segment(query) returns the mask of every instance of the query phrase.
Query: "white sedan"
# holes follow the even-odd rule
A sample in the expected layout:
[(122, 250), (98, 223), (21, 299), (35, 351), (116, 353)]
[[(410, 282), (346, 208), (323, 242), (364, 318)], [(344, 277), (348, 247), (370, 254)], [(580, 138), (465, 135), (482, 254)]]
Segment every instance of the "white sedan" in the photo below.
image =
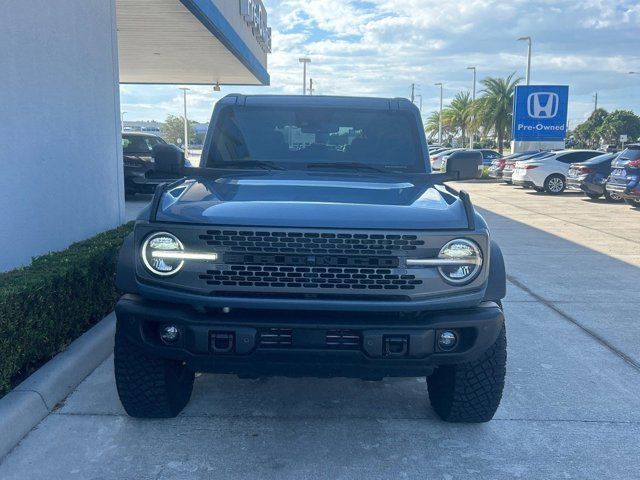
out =
[(566, 176), (571, 164), (586, 161), (603, 153), (593, 150), (561, 150), (563, 151), (551, 152), (546, 156), (522, 162), (516, 162), (512, 178), (513, 184), (533, 188), (537, 191), (545, 191), (551, 194), (560, 194), (566, 189)]

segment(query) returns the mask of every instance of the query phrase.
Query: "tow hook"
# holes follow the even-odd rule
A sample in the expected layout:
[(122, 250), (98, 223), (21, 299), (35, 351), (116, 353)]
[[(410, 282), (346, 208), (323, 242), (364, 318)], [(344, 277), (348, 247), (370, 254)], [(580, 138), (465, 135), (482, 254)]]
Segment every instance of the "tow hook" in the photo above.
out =
[(391, 336), (384, 336), (384, 357), (392, 357), (394, 358), (407, 356), (409, 348), (408, 347), (408, 336), (404, 335), (395, 335)]

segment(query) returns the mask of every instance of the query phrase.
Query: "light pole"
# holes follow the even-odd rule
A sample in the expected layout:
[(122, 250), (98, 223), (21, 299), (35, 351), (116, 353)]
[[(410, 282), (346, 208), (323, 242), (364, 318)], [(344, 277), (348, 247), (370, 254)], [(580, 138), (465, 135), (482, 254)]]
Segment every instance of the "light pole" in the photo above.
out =
[[(473, 70), (473, 75), (472, 96), (472, 102), (475, 102), (476, 96), (476, 67), (474, 66), (470, 66), (466, 68), (469, 70)], [(474, 145), (474, 136), (473, 128), (471, 128), (470, 137), (470, 149), (473, 149)]]
[(303, 64), (303, 74), (302, 89), (303, 95), (306, 95), (306, 71), (307, 63), (311, 63), (311, 59), (307, 57), (301, 57), (300, 59), (299, 57), (299, 62)]
[(121, 113), (121, 129), (124, 129), (124, 115), (128, 113), (129, 112), (123, 111)]
[(419, 96), (419, 110), (421, 114), (422, 112), (422, 94), (416, 94), (415, 97), (418, 98)]
[(183, 87), (178, 88), (183, 91), (183, 102), (184, 124), (184, 149), (185, 159), (188, 155), (188, 149), (189, 145), (188, 140), (188, 129), (187, 106), (187, 92), (191, 88)]
[(438, 142), (441, 146), (442, 144), (442, 122), (443, 100), (443, 82), (439, 82), (434, 84), (436, 86), (440, 86), (440, 98), (439, 119), (438, 141)]
[(530, 36), (523, 36), (525, 37), (520, 37), (516, 40), (521, 41), (525, 41), (525, 39), (528, 43), (527, 68), (526, 73), (526, 85), (530, 85), (530, 77), (531, 59), (531, 55), (532, 41)]

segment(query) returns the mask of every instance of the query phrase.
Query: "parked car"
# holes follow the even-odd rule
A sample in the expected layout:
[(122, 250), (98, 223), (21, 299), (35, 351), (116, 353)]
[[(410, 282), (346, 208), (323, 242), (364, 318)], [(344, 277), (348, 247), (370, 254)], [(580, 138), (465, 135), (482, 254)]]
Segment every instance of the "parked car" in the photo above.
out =
[(583, 162), (589, 159), (602, 154), (603, 153), (595, 150), (561, 150), (563, 151), (552, 152), (548, 155), (523, 161), (517, 161), (513, 170), (512, 181), (514, 185), (531, 187), (540, 192), (544, 191), (551, 194), (561, 194), (566, 189), (566, 176), (569, 170), (570, 164)]
[[(640, 161), (640, 143), (627, 145), (626, 149), (622, 152), (619, 155), (611, 164), (612, 172), (607, 180), (606, 189), (610, 194), (618, 194), (628, 203), (633, 206), (640, 207), (640, 186), (637, 185), (638, 176), (636, 163)], [(632, 169), (627, 168), (632, 161)]]
[[(149, 207), (142, 212), (120, 252), (115, 283), (124, 294), (116, 306), (114, 365), (116, 388), (125, 411), (135, 417), (176, 417), (191, 398), (195, 372), (225, 373), (254, 378), (271, 375), (345, 377), (380, 379), (387, 377), (426, 377), (430, 405), (443, 420), (453, 422), (486, 422), (492, 418), (502, 397), (506, 368), (506, 333), (501, 299), (505, 297), (506, 284), (503, 257), (486, 224), (465, 193), (438, 187), (448, 179), (475, 178), (480, 163), (451, 157), (445, 174), (433, 174), (425, 160), (428, 153), (419, 110), (409, 100), (394, 100), (395, 110), (389, 110), (389, 100), (373, 98), (227, 95), (215, 104), (199, 169), (184, 170), (184, 178), (158, 189)], [(348, 149), (327, 145), (328, 132), (344, 127), (363, 132), (362, 138), (340, 137)], [(303, 128), (310, 142), (301, 147), (282, 133), (282, 127)]]
[(440, 171), (442, 166), (443, 158), (444, 156), (454, 152), (455, 151), (460, 151), (465, 149), (459, 148), (449, 148), (451, 149), (446, 149), (437, 153), (438, 154), (431, 155), (430, 159), (431, 163), (431, 167), (433, 171)]
[(483, 165), (487, 166), (491, 165), (492, 161), (501, 157), (503, 156), (499, 153), (493, 150), (487, 149), (475, 149), (473, 150), (477, 150), (482, 154), (483, 160)]
[(435, 147), (431, 145), (429, 145), (429, 152), (430, 156), (436, 155), (437, 154), (443, 151), (449, 149), (446, 147)]
[(552, 155), (552, 152), (546, 151), (538, 151), (534, 153), (529, 153), (517, 158), (506, 160), (502, 170), (502, 180), (508, 184), (512, 184), (512, 177), (516, 162), (521, 161), (529, 160), (538, 158), (542, 158), (546, 156)]
[(607, 153), (593, 158), (584, 162), (571, 164), (567, 176), (567, 189), (572, 190), (583, 191), (590, 199), (598, 199), (604, 195), (607, 200), (613, 202), (621, 202), (623, 199), (619, 193), (613, 192), (608, 192), (605, 187), (608, 178), (612, 171), (611, 162), (619, 155), (615, 153)]
[(600, 151), (608, 153), (614, 153), (618, 151), (617, 146), (618, 145), (612, 144), (603, 144), (605, 145), (601, 145), (598, 149)]
[(158, 184), (179, 178), (177, 174), (172, 174), (157, 168), (154, 157), (154, 147), (167, 144), (161, 137), (150, 133), (128, 132), (122, 132), (123, 157), (125, 192), (128, 195), (133, 195), (137, 193), (153, 193)]
[(502, 156), (493, 160), (490, 165), (488, 171), (490, 177), (498, 179), (503, 179), (503, 172), (506, 162), (513, 161), (514, 165), (516, 160), (524, 158), (525, 156), (529, 156), (539, 152), (539, 150), (534, 150), (536, 151), (531, 151), (516, 153), (502, 157)]

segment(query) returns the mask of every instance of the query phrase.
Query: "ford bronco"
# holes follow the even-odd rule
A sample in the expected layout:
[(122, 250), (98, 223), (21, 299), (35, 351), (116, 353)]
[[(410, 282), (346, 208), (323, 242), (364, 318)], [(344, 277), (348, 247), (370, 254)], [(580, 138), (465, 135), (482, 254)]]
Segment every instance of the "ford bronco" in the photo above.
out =
[(494, 416), (503, 392), (506, 363), (506, 340), (502, 304), (506, 286), (503, 257), (483, 218), (474, 209), (467, 193), (450, 188), (445, 182), (475, 178), (482, 159), (476, 151), (461, 151), (450, 156), (444, 173), (431, 173), (427, 144), (417, 108), (407, 100), (318, 96), (246, 96), (236, 94), (223, 97), (215, 106), (199, 167), (185, 168), (181, 150), (166, 144), (155, 148), (156, 169), (180, 172), (182, 178), (159, 186), (121, 249), (117, 273), (117, 287), (124, 293), (116, 308), (115, 375), (119, 396), (127, 414), (136, 417), (174, 417), (185, 407), (192, 393), (195, 372), (227, 373), (249, 378), (272, 375), (291, 376), (347, 377), (374, 380), (390, 377), (426, 377), (431, 406), (442, 419), (453, 422), (486, 422)]

